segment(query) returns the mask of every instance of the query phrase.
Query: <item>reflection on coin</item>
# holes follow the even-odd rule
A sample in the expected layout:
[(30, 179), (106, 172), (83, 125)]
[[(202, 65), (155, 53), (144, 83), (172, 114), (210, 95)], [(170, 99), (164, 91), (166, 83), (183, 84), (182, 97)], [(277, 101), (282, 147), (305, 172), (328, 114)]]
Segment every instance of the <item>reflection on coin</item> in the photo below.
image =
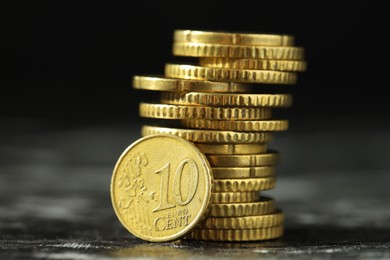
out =
[(177, 42), (207, 43), (210, 44), (227, 44), (250, 45), (273, 46), (290, 46), (294, 45), (294, 37), (290, 35), (264, 34), (241, 33), (225, 32), (198, 31), (196, 30), (175, 30), (174, 35), (174, 41)]
[(218, 82), (195, 80), (166, 78), (162, 76), (133, 76), (133, 88), (137, 89), (157, 91), (180, 92), (178, 93), (185, 92), (197, 91), (204, 92), (218, 92), (243, 93), (251, 91), (251, 86), (247, 84), (241, 84), (230, 82)]
[(241, 167), (264, 166), (270, 166), (278, 164), (280, 160), (279, 152), (274, 151), (269, 153), (261, 154), (237, 155), (206, 155), (211, 165), (215, 167)]
[(275, 175), (276, 170), (274, 166), (262, 166), (258, 167), (213, 167), (212, 170), (214, 178), (215, 179), (236, 179), (251, 178), (255, 178), (270, 177)]
[(196, 146), (205, 154), (226, 155), (252, 154), (256, 154), (265, 153), (267, 150), (267, 145), (266, 143), (244, 144), (207, 144), (195, 143)]
[(116, 214), (123, 226), (134, 235), (142, 239), (153, 242), (160, 242), (176, 240), (190, 231), (204, 217), (211, 203), (212, 179), (210, 167), (205, 156), (191, 143), (178, 137), (169, 135), (154, 135), (140, 139), (128, 147), (120, 157), (114, 169), (111, 184), (111, 199)]

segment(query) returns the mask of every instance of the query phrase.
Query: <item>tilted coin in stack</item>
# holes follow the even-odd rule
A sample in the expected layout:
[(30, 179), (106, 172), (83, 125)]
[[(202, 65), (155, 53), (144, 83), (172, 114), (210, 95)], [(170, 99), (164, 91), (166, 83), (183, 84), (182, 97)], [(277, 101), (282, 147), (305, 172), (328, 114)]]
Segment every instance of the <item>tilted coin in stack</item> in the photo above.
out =
[[(160, 191), (153, 191), (153, 198), (161, 203), (156, 208), (161, 209), (165, 221), (155, 220), (152, 234), (148, 227), (140, 227), (147, 235), (140, 234), (137, 229), (135, 235), (150, 241), (168, 241), (181, 238), (222, 241), (251, 241), (273, 239), (282, 236), (284, 216), (282, 211), (277, 208), (275, 200), (263, 195), (263, 191), (274, 188), (276, 184), (276, 168), (280, 159), (280, 153), (268, 148), (275, 132), (287, 130), (288, 126), (287, 120), (272, 117), (272, 110), (292, 106), (292, 95), (284, 93), (265, 93), (261, 91), (263, 85), (277, 89), (277, 85), (288, 85), (295, 84), (297, 80), (297, 73), (306, 70), (307, 65), (304, 59), (304, 49), (294, 45), (294, 37), (288, 35), (239, 33), (178, 30), (174, 32), (173, 55), (198, 58), (198, 63), (184, 64), (165, 64), (165, 76), (133, 76), (133, 88), (142, 90), (157, 91), (161, 93), (159, 102), (151, 103), (141, 102), (139, 107), (140, 117), (160, 119), (160, 125), (155, 124), (144, 125), (141, 132), (143, 136), (175, 136), (195, 145), (187, 148), (174, 145), (164, 151), (152, 144), (153, 149), (161, 151), (161, 161), (167, 162), (158, 169), (154, 169), (154, 173), (160, 175), (161, 185)], [(178, 213), (172, 212), (173, 205), (179, 208), (185, 201), (189, 206), (195, 197), (199, 199), (200, 204), (191, 208), (197, 217), (193, 219), (177, 220)], [(202, 172), (212, 172), (210, 179), (211, 185), (205, 184), (198, 189), (184, 181), (192, 180)], [(200, 159), (196, 164), (190, 163), (183, 157), (186, 150), (194, 150), (194, 146), (202, 153), (207, 163), (202, 164)], [(172, 195), (166, 194), (172, 178), (176, 180), (175, 184), (180, 186)], [(172, 176), (167, 166), (180, 164)], [(206, 198), (204, 187), (212, 187), (211, 196)], [(171, 151), (183, 153), (175, 158), (167, 156)], [(147, 223), (156, 218), (154, 210), (144, 214), (151, 215)], [(170, 123), (161, 125), (162, 120), (177, 122), (175, 126)], [(190, 211), (185, 206), (179, 209), (181, 213)], [(129, 230), (134, 230), (125, 225), (122, 214), (119, 218)], [(123, 164), (118, 162), (117, 172)], [(123, 207), (124, 203), (112, 200)], [(113, 183), (121, 182), (113, 178)], [(168, 220), (171, 216), (177, 217), (172, 220)], [(191, 159), (196, 157), (193, 153)]]

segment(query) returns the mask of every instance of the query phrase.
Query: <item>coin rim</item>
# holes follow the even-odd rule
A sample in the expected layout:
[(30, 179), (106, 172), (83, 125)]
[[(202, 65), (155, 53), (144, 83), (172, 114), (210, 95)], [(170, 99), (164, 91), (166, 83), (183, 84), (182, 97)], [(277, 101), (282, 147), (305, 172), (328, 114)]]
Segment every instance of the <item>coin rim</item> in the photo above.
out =
[(190, 79), (168, 78), (163, 75), (134, 75), (132, 79), (132, 85), (134, 89), (151, 91), (168, 92), (186, 93), (195, 91), (209, 93), (251, 93), (252, 89), (251, 84), (230, 82), (222, 82), (210, 81), (202, 80)]
[[(295, 38), (293, 35), (285, 34), (256, 33), (248, 32), (241, 32), (219, 31), (192, 30), (176, 29), (173, 34), (173, 41), (176, 42), (201, 43), (214, 44), (223, 44), (257, 46), (294, 46), (295, 42)], [(242, 38), (247, 39), (247, 43), (242, 43)], [(210, 40), (210, 38), (217, 38), (220, 40)], [(259, 44), (259, 38), (264, 38), (267, 40), (261, 39)], [(203, 38), (203, 41), (198, 38), (199, 36)], [(270, 39), (268, 38), (280, 38), (278, 39)], [(240, 41), (237, 44), (237, 39)], [(272, 44), (268, 43), (272, 41)], [(280, 43), (273, 43), (278, 42)]]
[[(133, 235), (141, 239), (152, 242), (167, 242), (176, 240), (184, 236), (192, 231), (198, 224), (201, 221), (206, 217), (209, 210), (211, 206), (212, 201), (212, 197), (213, 185), (214, 184), (211, 167), (206, 156), (192, 143), (180, 137), (168, 134), (155, 134), (142, 137), (131, 144), (124, 150), (117, 161), (113, 170), (110, 186), (110, 194), (112, 206), (116, 215), (118, 219), (125, 229), (129, 231)], [(175, 141), (181, 142), (187, 145), (191, 146), (195, 153), (200, 157), (205, 169), (205, 185), (206, 189), (204, 202), (198, 213), (192, 222), (185, 228), (173, 235), (158, 238), (147, 236), (143, 234), (138, 232), (130, 229), (126, 223), (122, 219), (118, 213), (119, 212), (116, 207), (116, 202), (114, 198), (114, 181), (116, 177), (119, 166), (123, 159), (131, 149), (140, 143), (146, 140), (151, 139), (157, 138), (160, 137), (175, 139)]]

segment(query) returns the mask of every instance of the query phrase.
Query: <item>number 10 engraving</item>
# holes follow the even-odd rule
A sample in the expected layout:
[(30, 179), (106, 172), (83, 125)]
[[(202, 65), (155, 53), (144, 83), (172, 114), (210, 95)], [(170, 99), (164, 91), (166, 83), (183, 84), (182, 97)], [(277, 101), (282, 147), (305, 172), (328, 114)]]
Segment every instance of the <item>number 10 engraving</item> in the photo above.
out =
[[(169, 203), (168, 198), (169, 187), (170, 167), (170, 163), (168, 163), (154, 173), (161, 175), (160, 194), (160, 198), (159, 205), (152, 211), (155, 212), (175, 207), (177, 205), (182, 206), (189, 204), (195, 195), (197, 189), (199, 178), (199, 173), (197, 165), (195, 161), (191, 159), (185, 159), (180, 163), (175, 172), (173, 177), (172, 192), (172, 196), (176, 205), (172, 204)], [(188, 165), (190, 177), (189, 178), (189, 189), (187, 199), (183, 200), (181, 189), (181, 180), (183, 173), (184, 165)]]

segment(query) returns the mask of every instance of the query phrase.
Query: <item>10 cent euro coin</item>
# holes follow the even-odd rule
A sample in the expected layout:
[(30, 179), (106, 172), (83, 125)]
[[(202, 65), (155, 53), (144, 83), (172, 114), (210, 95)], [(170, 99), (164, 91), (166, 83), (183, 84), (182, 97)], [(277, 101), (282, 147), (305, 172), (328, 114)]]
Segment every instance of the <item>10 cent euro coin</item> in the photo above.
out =
[(120, 157), (114, 169), (111, 182), (111, 196), (113, 207), (118, 218), (124, 227), (135, 236), (144, 240), (155, 242), (173, 241), (182, 237), (192, 230), (206, 215), (211, 203), (212, 188), (213, 180), (210, 166), (206, 158), (195, 145), (179, 137), (171, 135), (152, 135), (140, 139), (129, 146)]

